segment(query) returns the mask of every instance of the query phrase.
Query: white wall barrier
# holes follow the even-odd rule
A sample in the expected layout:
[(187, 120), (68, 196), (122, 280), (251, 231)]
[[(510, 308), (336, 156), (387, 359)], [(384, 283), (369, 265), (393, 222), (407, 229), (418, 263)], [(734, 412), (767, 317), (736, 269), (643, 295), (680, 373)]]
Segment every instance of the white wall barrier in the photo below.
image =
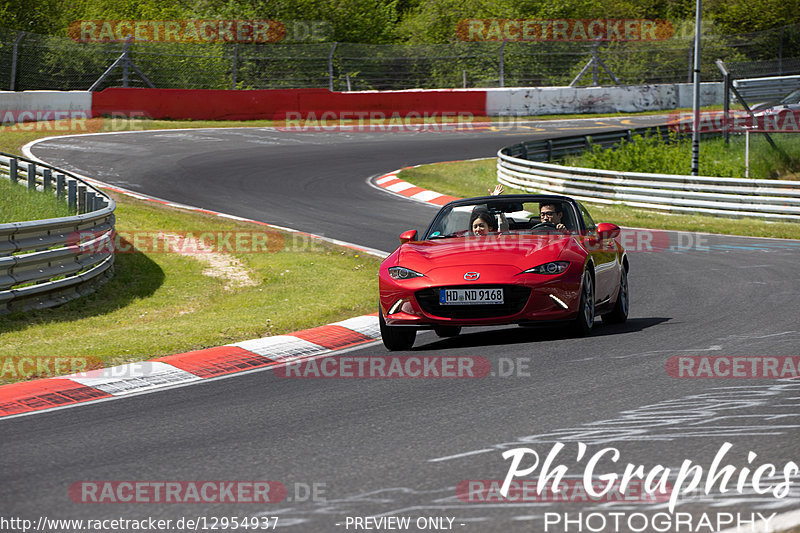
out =
[(52, 113), (47, 116), (46, 112), (70, 112), (73, 117), (79, 113), (84, 117), (90, 118), (92, 109), (92, 93), (87, 91), (0, 91), (0, 121), (5, 125), (17, 122), (27, 122), (41, 120), (54, 120)]
[[(488, 116), (530, 116), (551, 114), (636, 112), (684, 108), (692, 106), (692, 83), (633, 86), (587, 87), (550, 87), (487, 89), (487, 98), (486, 111)], [(701, 83), (701, 106), (723, 104), (723, 84), (719, 82)]]
[[(660, 84), (639, 86), (500, 88), (485, 89), (485, 112), (487, 116), (529, 116), (546, 114), (635, 112), (687, 108), (692, 106), (692, 84)], [(47, 112), (64, 112), (79, 113), (88, 118), (92, 116), (92, 91), (0, 91), (0, 120), (4, 125), (17, 121), (54, 120)], [(723, 97), (722, 83), (702, 83), (701, 90), (701, 105), (721, 104)]]

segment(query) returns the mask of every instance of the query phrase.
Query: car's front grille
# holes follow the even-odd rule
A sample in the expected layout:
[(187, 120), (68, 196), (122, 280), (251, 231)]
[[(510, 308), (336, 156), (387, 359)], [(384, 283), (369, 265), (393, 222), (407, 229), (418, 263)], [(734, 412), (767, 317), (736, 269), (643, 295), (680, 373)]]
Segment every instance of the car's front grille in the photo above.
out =
[[(516, 285), (459, 285), (424, 289), (414, 293), (421, 308), (428, 314), (442, 317), (458, 319), (481, 318), (489, 318), (507, 316), (518, 313), (525, 307), (531, 292), (530, 288)], [(453, 289), (484, 289), (503, 288), (504, 298), (504, 304), (485, 304), (443, 305), (439, 303), (440, 288)]]

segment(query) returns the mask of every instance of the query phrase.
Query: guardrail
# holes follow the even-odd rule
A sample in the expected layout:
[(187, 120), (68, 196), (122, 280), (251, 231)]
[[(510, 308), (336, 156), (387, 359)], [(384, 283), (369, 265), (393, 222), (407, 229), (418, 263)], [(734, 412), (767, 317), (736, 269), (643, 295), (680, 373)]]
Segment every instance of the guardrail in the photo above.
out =
[(800, 88), (800, 75), (791, 75), (789, 76), (780, 76), (742, 79), (733, 80), (733, 85), (747, 102), (750, 105), (761, 102), (774, 102), (779, 100), (793, 91)]
[(0, 224), (0, 314), (55, 306), (92, 292), (113, 275), (114, 253), (113, 249), (115, 202), (107, 195), (69, 172), (13, 155), (0, 153), (0, 175), (21, 187), (20, 180), (26, 183), (28, 188), (54, 192), (59, 198), (63, 198), (77, 215), (66, 217)]
[(504, 185), (524, 190), (569, 195), (581, 200), (605, 203), (621, 203), (635, 207), (676, 212), (696, 212), (726, 216), (751, 216), (776, 220), (800, 221), (800, 181), (794, 181), (637, 173), (562, 166), (548, 162), (568, 154), (580, 153), (593, 143), (608, 147), (649, 130), (665, 138), (669, 136), (669, 127), (664, 126), (656, 128), (644, 128), (591, 135), (566, 137), (541, 141), (531, 141), (502, 148), (498, 153), (497, 165), (498, 181)]

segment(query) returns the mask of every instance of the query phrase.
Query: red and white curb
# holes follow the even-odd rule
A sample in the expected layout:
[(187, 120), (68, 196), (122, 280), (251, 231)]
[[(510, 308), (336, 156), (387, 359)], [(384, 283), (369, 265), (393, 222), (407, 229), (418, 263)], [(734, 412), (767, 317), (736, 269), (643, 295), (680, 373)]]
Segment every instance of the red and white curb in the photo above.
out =
[(139, 362), (65, 376), (15, 383), (0, 387), (0, 418), (7, 418), (157, 390), (248, 371), (278, 366), (290, 361), (327, 354), (380, 340), (378, 317), (374, 314), (360, 316), (331, 324), (281, 335), (256, 339)]
[(412, 166), (397, 170), (386, 174), (374, 179), (373, 184), (381, 189), (412, 200), (437, 206), (442, 206), (452, 201), (460, 199), (459, 197), (452, 196), (425, 189), (403, 180), (397, 176), (401, 171), (410, 168), (416, 168)]

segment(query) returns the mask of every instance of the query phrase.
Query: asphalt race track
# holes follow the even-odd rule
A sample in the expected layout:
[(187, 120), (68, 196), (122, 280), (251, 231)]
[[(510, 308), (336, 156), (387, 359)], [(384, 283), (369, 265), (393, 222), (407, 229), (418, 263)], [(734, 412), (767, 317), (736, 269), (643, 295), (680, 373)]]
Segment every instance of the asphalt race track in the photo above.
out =
[[(800, 381), (788, 379), (674, 379), (667, 374), (667, 360), (677, 356), (800, 356), (800, 242), (667, 233), (668, 246), (646, 253), (630, 252), (631, 315), (626, 325), (599, 326), (591, 338), (575, 338), (565, 331), (502, 327), (473, 329), (452, 340), (421, 332), (410, 355), (432, 357), (484, 357), (492, 363), (492, 373), (479, 379), (287, 379), (265, 371), (103, 403), (1, 421), (0, 497), (4, 515), (24, 517), (115, 519), (277, 516), (285, 532), (396, 530), (394, 522), (355, 522), (368, 516), (410, 518), (408, 531), (519, 532), (564, 531), (717, 531), (760, 513), (767, 517), (800, 508), (800, 475), (790, 469), (787, 482), (783, 465), (800, 461)], [(165, 199), (291, 227), (387, 251), (394, 248), (401, 230), (424, 227), (435, 212), (431, 207), (396, 197), (369, 185), (368, 178), (411, 164), (491, 156), (502, 146), (530, 138), (619, 127), (620, 119), (593, 124), (584, 121), (467, 132), (279, 132), (265, 128), (157, 132), (63, 138), (36, 144), (32, 153), (45, 161), (117, 185)], [(565, 480), (579, 481), (592, 455), (609, 446), (620, 450), (616, 464), (605, 455), (593, 472), (623, 474), (626, 465), (670, 468), (669, 484), (680, 488), (676, 474), (685, 460), (702, 469), (699, 490), (680, 496), (671, 512), (667, 502), (633, 498), (623, 501), (591, 501), (575, 492), (569, 498), (519, 493), (515, 501), (498, 502), (494, 492), (459, 496), (456, 487), (482, 487), (476, 480), (504, 480), (510, 464), (501, 452), (518, 447), (534, 448), (541, 458), (533, 480), (558, 442), (564, 445), (550, 466), (566, 465)], [(88, 480), (270, 480), (282, 483), (289, 493), (281, 503), (74, 503), (68, 495), (71, 484)], [(721, 477), (704, 491), (712, 461), (725, 442), (733, 444), (718, 465), (735, 470), (725, 494), (720, 494)], [(388, 355), (380, 342), (347, 352), (344, 356)], [(755, 470), (769, 462), (775, 469), (762, 469), (760, 482), (752, 481)], [(780, 482), (791, 488), (786, 498), (775, 496)], [(633, 126), (657, 122), (657, 118), (635, 118)]]

